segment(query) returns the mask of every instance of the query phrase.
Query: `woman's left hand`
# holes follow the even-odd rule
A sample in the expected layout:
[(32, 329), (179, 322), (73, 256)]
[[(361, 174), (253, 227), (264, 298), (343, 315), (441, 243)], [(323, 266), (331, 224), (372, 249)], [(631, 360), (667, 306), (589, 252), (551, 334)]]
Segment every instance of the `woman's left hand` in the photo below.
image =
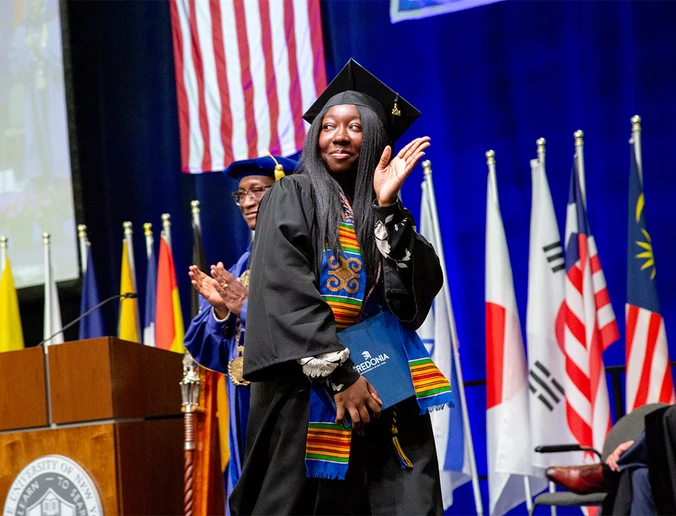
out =
[(397, 196), (402, 186), (404, 181), (419, 161), (425, 154), (424, 150), (430, 146), (430, 137), (422, 137), (414, 140), (407, 145), (390, 161), (392, 149), (389, 145), (385, 148), (374, 174), (374, 188), (379, 206), (391, 205), (396, 202)]

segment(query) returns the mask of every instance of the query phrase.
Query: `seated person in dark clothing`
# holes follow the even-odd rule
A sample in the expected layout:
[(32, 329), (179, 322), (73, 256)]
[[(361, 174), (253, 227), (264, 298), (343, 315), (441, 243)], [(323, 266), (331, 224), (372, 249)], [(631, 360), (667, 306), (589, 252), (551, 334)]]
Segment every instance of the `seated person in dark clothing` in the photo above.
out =
[(670, 488), (665, 486), (676, 482), (676, 456), (674, 452), (676, 440), (676, 406), (672, 405), (646, 416), (646, 428), (636, 439), (622, 443), (608, 456), (606, 462), (581, 466), (551, 467), (545, 472), (548, 479), (574, 493), (581, 495), (604, 492), (609, 493), (603, 505), (603, 513), (614, 514), (647, 515), (670, 512), (667, 508), (672, 506), (675, 496)]

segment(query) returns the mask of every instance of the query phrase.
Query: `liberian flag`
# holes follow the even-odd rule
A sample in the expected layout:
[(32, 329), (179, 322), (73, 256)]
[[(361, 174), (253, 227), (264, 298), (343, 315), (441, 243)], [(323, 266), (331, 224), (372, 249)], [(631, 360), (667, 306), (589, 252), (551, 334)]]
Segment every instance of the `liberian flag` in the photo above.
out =
[(160, 240), (160, 247), (157, 276), (156, 312), (155, 321), (155, 343), (156, 347), (181, 353), (185, 353), (184, 340), (184, 328), (174, 265), (171, 250), (164, 236)]
[(602, 354), (605, 349), (619, 338), (618, 329), (595, 242), (589, 227), (585, 202), (581, 189), (577, 159), (572, 172), (566, 226), (566, 273), (565, 292), (566, 308), (563, 334), (566, 358), (566, 411), (569, 428), (579, 444), (601, 450), (611, 425), (608, 392)]
[(320, 6), (320, 0), (171, 0), (170, 4), (178, 102), (182, 171), (190, 173), (221, 171), (234, 161), (270, 154), (287, 156), (302, 149), (305, 133), (302, 114), (326, 87), (326, 80)]
[(664, 321), (661, 314), (655, 280), (656, 272), (651, 238), (647, 230), (643, 186), (635, 149), (632, 141), (629, 192), (627, 287), (626, 324), (626, 358), (627, 368), (626, 391), (626, 407), (627, 413), (645, 404), (659, 402), (672, 404), (676, 402), (670, 366)]
[[(530, 419), (532, 446), (574, 443), (575, 439), (568, 428), (564, 390), (565, 378), (565, 357), (563, 347), (563, 334), (565, 266), (560, 236), (545, 170), (544, 151), (539, 158), (531, 161), (532, 183), (532, 202), (530, 228), (528, 295), (526, 326), (528, 351)], [(572, 453), (532, 455), (535, 467), (544, 468), (554, 465), (572, 465), (581, 463), (582, 457)], [(557, 327), (561, 344), (557, 340)]]
[[(536, 476), (536, 471), (532, 464), (533, 447), (531, 443), (529, 422), (528, 387), (526, 360), (514, 290), (511, 267), (503, 224), (498, 201), (494, 166), (490, 167), (488, 181), (486, 228), (486, 276), (485, 290), (486, 308), (487, 416), (488, 475), (489, 483), (490, 515), (502, 515), (528, 498), (524, 484), (528, 476)], [(546, 488), (546, 481), (542, 478), (534, 478), (530, 480), (533, 493)]]

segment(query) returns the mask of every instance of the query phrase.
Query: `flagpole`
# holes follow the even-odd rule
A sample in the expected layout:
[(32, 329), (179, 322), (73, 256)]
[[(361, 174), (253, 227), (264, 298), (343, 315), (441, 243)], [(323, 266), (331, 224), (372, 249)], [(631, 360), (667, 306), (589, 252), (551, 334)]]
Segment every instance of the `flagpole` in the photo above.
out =
[(2, 277), (7, 255), (7, 244), (8, 240), (6, 236), (2, 235), (0, 237), (0, 278)]
[(586, 209), (586, 184), (584, 164), (584, 154), (583, 149), (584, 145), (583, 138), (584, 134), (582, 130), (578, 130), (574, 132), (575, 150), (575, 159), (577, 167), (582, 198), (585, 209)]
[(199, 228), (201, 229), (200, 210), (200, 204), (199, 200), (192, 200), (190, 204), (191, 206), (192, 219), (193, 223), (194, 224)]
[(83, 224), (77, 225), (78, 234), (79, 246), (81, 262), (81, 272), (83, 276), (85, 275), (87, 266), (87, 252), (89, 243), (87, 233), (87, 226)]
[[(545, 148), (546, 142), (545, 138), (542, 137), (536, 140), (537, 150), (537, 157), (538, 161), (543, 168), (545, 165), (545, 157), (546, 153)], [(556, 492), (556, 485), (550, 481), (549, 484), (549, 492), (552, 493)], [(556, 506), (551, 506), (550, 509), (551, 516), (556, 516), (557, 513)]]
[[(52, 312), (51, 300), (52, 302), (51, 282), (50, 241), (50, 234), (44, 231), (43, 236), (43, 246), (45, 270), (45, 285), (44, 292), (45, 300), (44, 317), (43, 338), (47, 338), (54, 333), (53, 329)], [(53, 343), (50, 340), (45, 343), (45, 350)]]
[(525, 475), (523, 477), (524, 487), (526, 498), (526, 503), (528, 514), (532, 514), (533, 505), (531, 489), (530, 484), (530, 477)]
[[(138, 293), (136, 273), (134, 257), (133, 236), (133, 227), (132, 222), (126, 220), (123, 224), (124, 240), (127, 244), (127, 257), (129, 264), (131, 279), (134, 293)], [(140, 319), (138, 303), (136, 300), (130, 300), (134, 302), (136, 309), (136, 322), (138, 339), (141, 340), (142, 333), (141, 332)]]
[(488, 150), (485, 154), (487, 160), (487, 164), (489, 172), (489, 180), (492, 185), (492, 189), (494, 196), (493, 200), (499, 207), (499, 200), (497, 194), (496, 168), (495, 165), (495, 152), (492, 150)]
[[(45, 306), (44, 319), (43, 338), (47, 338), (53, 333), (52, 329), (51, 284), (50, 242), (50, 234), (43, 231), (43, 243), (45, 266)], [(52, 340), (44, 341), (43, 353), (45, 368), (45, 380), (47, 397), (46, 401), (47, 413), (47, 418), (48, 424), (52, 427), (57, 426), (52, 421), (52, 413), (50, 389), (50, 373), (48, 353)]]
[(643, 184), (642, 163), (641, 138), (641, 116), (636, 115), (631, 118), (632, 129), (632, 133), (631, 142), (634, 148), (634, 150), (638, 167), (638, 173), (641, 184)]
[(161, 215), (162, 223), (162, 232), (161, 234), (165, 239), (171, 251), (171, 223), (170, 219), (171, 215), (169, 213), (165, 213)]
[(146, 222), (143, 226), (144, 230), (147, 258), (150, 259), (153, 249), (154, 241), (152, 229), (152, 223)]
[(457, 332), (448, 284), (445, 260), (438, 221), (438, 215), (433, 183), (431, 164), (430, 160), (425, 160), (422, 164), (424, 171), (424, 184), (427, 189), (427, 197), (430, 202), (430, 208), (432, 212), (432, 228), (435, 240), (439, 243), (439, 247), (436, 251), (438, 255), (444, 278), (442, 289), (442, 294), (446, 303), (447, 312), (451, 333), (451, 343), (455, 373), (460, 387), (459, 392), (465, 438), (467, 439), (473, 490), (477, 515), (483, 516), (483, 508), (473, 443), (464, 388), (464, 383), (460, 363)]
[(537, 154), (538, 160), (543, 167), (545, 164), (545, 146), (546, 142), (545, 138), (540, 138), (536, 140), (537, 150)]

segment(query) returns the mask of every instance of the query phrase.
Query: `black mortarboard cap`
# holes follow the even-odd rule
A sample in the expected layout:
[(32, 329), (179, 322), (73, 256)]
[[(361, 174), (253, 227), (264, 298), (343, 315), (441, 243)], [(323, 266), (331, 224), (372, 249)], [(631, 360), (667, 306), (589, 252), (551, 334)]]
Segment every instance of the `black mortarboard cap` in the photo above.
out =
[(379, 118), (385, 126), (390, 142), (393, 143), (411, 126), (421, 113), (397, 93), (351, 58), (315, 102), (302, 117), (311, 124), (324, 107), (347, 104), (353, 104), (371, 109)]

